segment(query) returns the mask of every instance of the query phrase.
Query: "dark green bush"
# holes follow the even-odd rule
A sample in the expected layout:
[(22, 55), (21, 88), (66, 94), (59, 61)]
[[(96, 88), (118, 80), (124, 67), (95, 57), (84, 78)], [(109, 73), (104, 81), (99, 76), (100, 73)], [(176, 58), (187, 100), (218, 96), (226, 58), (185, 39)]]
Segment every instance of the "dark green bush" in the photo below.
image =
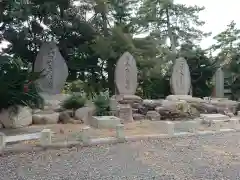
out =
[(110, 100), (108, 96), (102, 94), (97, 96), (96, 96), (93, 101), (94, 104), (96, 108), (96, 115), (99, 116), (106, 116), (110, 114)]
[(72, 95), (72, 96), (68, 98), (62, 103), (62, 107), (66, 109), (71, 109), (75, 110), (81, 108), (85, 105), (86, 101), (87, 100), (80, 95)]
[(9, 108), (10, 107), (16, 107), (19, 105), (28, 106), (32, 108), (37, 107), (35, 108), (39, 108), (43, 106), (43, 100), (41, 96), (39, 94), (35, 85), (35, 81), (41, 77), (41, 73), (32, 72), (28, 72), (28, 70), (23, 68), (21, 63), (17, 60), (15, 59), (11, 59), (7, 57), (0, 57), (0, 86), (1, 84), (0, 93), (0, 110)]

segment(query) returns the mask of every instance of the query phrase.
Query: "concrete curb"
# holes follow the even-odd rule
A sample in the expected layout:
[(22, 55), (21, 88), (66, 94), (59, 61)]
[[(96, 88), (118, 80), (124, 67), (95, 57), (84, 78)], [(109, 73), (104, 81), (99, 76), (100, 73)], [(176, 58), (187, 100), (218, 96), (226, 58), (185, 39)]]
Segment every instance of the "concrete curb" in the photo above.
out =
[[(116, 128), (116, 137), (111, 137), (91, 139), (89, 135), (89, 127), (84, 128), (80, 134), (81, 138), (77, 141), (70, 141), (66, 142), (52, 143), (50, 130), (46, 130), (42, 131), (40, 138), (40, 143), (35, 145), (17, 144), (17, 146), (6, 146), (5, 139), (5, 135), (0, 136), (0, 139), (2, 143), (2, 148), (0, 148), (0, 154), (5, 155), (15, 153), (19, 153), (45, 150), (52, 149), (71, 148), (75, 147), (77, 148), (92, 147), (100, 145), (111, 144), (123, 143), (128, 142), (132, 142), (150, 140), (160, 140), (178, 138), (193, 137), (218, 134), (234, 132), (240, 132), (240, 129), (237, 129), (237, 127), (229, 129), (221, 129), (220, 125), (214, 126), (213, 130), (207, 131), (198, 131), (194, 128), (196, 127), (194, 123), (190, 121), (190, 126), (186, 130), (187, 132), (175, 132), (175, 123), (163, 122), (166, 128), (166, 134), (155, 134), (143, 135), (125, 136), (124, 131), (124, 126), (119, 124)], [(234, 122), (234, 126), (235, 124), (237, 122)]]
[(44, 148), (41, 144), (31, 145), (33, 146), (27, 145), (18, 145), (18, 147), (10, 148), (12, 147), (5, 147), (2, 152), (1, 155), (6, 155), (22, 153), (27, 152), (37, 152), (46, 150), (50, 150), (68, 148), (74, 148), (74, 147), (78, 148), (93, 147), (101, 145), (111, 145), (120, 143), (131, 142), (143, 141), (152, 140), (158, 140), (171, 139), (180, 138), (193, 137), (218, 134), (236, 132), (240, 132), (240, 130), (228, 129), (222, 129), (219, 131), (198, 131), (196, 134), (187, 132), (175, 133), (171, 136), (164, 134), (159, 134), (141, 135), (127, 136), (123, 139), (120, 139), (113, 137), (100, 138), (92, 139), (87, 143), (86, 142), (84, 143), (80, 141), (73, 141), (65, 142), (53, 143), (50, 145), (45, 145)]

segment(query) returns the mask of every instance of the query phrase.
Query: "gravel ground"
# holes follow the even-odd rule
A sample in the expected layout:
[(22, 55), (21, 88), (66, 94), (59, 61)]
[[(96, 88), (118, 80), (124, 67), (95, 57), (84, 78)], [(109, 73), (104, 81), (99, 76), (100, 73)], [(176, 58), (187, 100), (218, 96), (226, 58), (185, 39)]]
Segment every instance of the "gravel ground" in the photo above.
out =
[(0, 157), (0, 180), (126, 180), (168, 180), (172, 179), (189, 180), (235, 180), (240, 179), (240, 143), (239, 141), (240, 133), (227, 133), (223, 135), (212, 135), (201, 137), (182, 138), (169, 140), (151, 141), (141, 141), (133, 143), (120, 144), (108, 146), (100, 146), (92, 148), (52, 150), (34, 153), (34, 152), (15, 155), (10, 155), (6, 157)]

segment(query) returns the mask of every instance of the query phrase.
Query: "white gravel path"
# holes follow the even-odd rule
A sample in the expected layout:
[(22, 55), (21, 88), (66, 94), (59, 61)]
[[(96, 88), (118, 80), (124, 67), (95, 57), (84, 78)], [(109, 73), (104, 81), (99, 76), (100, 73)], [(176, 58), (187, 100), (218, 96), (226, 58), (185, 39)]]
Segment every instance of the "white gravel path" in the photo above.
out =
[(182, 138), (162, 141), (142, 141), (130, 143), (79, 149), (75, 148), (70, 149), (54, 150), (18, 154), (5, 157), (0, 157), (0, 180), (136, 180), (168, 180), (172, 179), (203, 180), (235, 180), (240, 179), (240, 133), (229, 133), (222, 135), (211, 135), (198, 138), (194, 137), (183, 139)]

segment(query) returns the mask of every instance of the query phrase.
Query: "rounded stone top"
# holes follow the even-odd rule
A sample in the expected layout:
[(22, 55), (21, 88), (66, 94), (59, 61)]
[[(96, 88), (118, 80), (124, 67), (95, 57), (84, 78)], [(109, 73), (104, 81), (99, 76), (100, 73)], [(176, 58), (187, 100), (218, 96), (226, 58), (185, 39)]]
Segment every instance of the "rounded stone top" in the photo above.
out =
[(120, 94), (128, 95), (132, 95), (135, 94), (137, 87), (138, 83), (137, 82), (137, 76), (138, 72), (135, 59), (134, 58), (129, 52), (125, 52), (118, 61), (116, 65), (115, 74), (115, 82), (117, 87)]
[(183, 58), (178, 58), (175, 63), (173, 67), (173, 70), (171, 80), (171, 84), (173, 92), (176, 95), (188, 95), (191, 87), (191, 80), (189, 67), (185, 59)]

